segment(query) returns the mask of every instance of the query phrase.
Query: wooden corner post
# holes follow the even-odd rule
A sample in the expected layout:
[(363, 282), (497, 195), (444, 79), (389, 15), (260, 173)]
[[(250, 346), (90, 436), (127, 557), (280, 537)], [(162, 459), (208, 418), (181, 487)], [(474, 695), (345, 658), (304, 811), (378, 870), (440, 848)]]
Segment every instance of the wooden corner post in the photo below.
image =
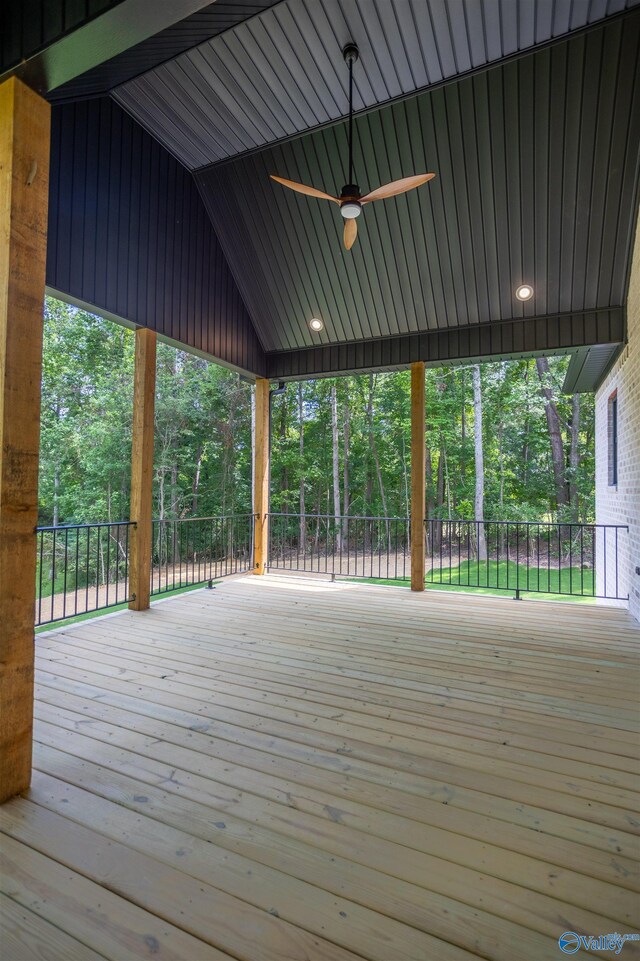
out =
[(416, 362), (411, 365), (411, 590), (423, 592), (425, 579), (425, 534), (424, 530), (425, 514), (425, 457), (426, 453), (425, 438), (425, 362)]
[(255, 445), (253, 487), (254, 495), (254, 574), (264, 575), (267, 562), (268, 544), (269, 480), (269, 461), (270, 453), (269, 434), (270, 428), (269, 419), (269, 405), (270, 383), (268, 379), (257, 378), (255, 388)]
[(31, 780), (36, 559), (35, 527), (37, 523), (42, 343), (48, 202), (50, 123), (50, 105), (15, 77), (0, 84), (0, 665), (0, 802), (28, 788)]
[(130, 554), (130, 609), (139, 611), (148, 609), (150, 605), (150, 590), (152, 535), (152, 495), (154, 448), (154, 412), (156, 369), (156, 332), (141, 327), (136, 330), (132, 449), (130, 518), (137, 524), (131, 531)]

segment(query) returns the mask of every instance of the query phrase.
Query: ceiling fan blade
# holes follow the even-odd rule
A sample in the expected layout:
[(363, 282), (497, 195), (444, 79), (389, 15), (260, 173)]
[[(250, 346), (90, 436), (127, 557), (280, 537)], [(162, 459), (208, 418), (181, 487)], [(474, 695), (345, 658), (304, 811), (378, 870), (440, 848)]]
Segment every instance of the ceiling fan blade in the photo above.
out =
[(343, 236), (344, 246), (349, 251), (355, 242), (357, 235), (357, 222), (355, 218), (348, 219), (345, 219)]
[(325, 199), (339, 204), (339, 199), (328, 194), (313, 187), (291, 181), (275, 175), (270, 175), (273, 180), (297, 192), (320, 199)]
[(386, 199), (400, 194), (415, 188), (427, 182), (435, 177), (436, 173), (429, 173), (427, 174), (417, 175), (404, 178), (379, 187), (359, 199), (362, 204), (382, 199)]

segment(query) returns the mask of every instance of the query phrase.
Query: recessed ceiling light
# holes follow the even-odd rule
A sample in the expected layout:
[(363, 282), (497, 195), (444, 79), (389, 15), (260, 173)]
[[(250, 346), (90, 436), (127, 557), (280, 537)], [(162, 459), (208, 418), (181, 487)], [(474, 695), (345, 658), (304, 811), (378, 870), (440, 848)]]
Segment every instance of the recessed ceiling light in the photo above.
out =
[(312, 318), (309, 322), (309, 328), (314, 332), (319, 332), (324, 329), (324, 324), (322, 320), (318, 318)]
[(524, 301), (528, 300), (532, 298), (534, 292), (533, 287), (527, 284), (523, 284), (517, 288), (515, 292), (516, 296), (519, 300)]

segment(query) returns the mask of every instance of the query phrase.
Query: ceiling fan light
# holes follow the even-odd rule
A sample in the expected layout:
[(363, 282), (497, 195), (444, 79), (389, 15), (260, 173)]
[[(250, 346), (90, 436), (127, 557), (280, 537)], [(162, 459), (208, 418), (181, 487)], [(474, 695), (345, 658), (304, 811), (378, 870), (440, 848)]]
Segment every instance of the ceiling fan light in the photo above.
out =
[(360, 214), (362, 209), (361, 204), (357, 201), (346, 201), (341, 206), (341, 213), (344, 219), (352, 219), (357, 218)]
[(314, 332), (320, 332), (324, 327), (323, 321), (319, 318), (312, 318), (309, 322), (308, 327)]
[(516, 296), (519, 300), (524, 301), (531, 299), (533, 295), (534, 291), (532, 286), (528, 284), (523, 284), (518, 287), (515, 292)]

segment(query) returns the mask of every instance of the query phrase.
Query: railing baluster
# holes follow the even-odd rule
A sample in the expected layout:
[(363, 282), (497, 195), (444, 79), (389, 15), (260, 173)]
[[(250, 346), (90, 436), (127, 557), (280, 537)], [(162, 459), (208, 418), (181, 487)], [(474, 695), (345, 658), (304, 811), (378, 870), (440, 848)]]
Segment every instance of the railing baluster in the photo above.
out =
[(54, 615), (55, 613), (54, 608), (56, 592), (55, 593), (56, 579), (56, 529), (53, 530), (52, 551), (51, 598), (51, 614), (50, 619), (52, 622), (55, 618)]
[(43, 571), (43, 558), (44, 536), (44, 531), (41, 531), (36, 533), (39, 538), (39, 568), (38, 577), (39, 585), (37, 590), (38, 604), (38, 611), (37, 624), (42, 623), (42, 593)]
[(107, 531), (107, 548), (106, 579), (106, 593), (105, 591), (106, 604), (103, 606), (109, 606), (109, 593), (110, 571), (110, 537)]
[(78, 611), (78, 585), (79, 563), (79, 531), (75, 530), (75, 562), (74, 595), (74, 615), (77, 615)]
[[(496, 571), (495, 588), (555, 595), (588, 596), (621, 600), (620, 566), (621, 532), (628, 535), (625, 525), (587, 525), (570, 522), (468, 521), (434, 518), (425, 520), (422, 532), (430, 562), (425, 580), (436, 584), (436, 561), (439, 565), (439, 583), (472, 588), (493, 588), (492, 571)], [(267, 569), (307, 571), (358, 578), (407, 580), (407, 560), (410, 536), (408, 517), (306, 515), (284, 513), (269, 515)], [(35, 621), (39, 625), (121, 604), (121, 582), (129, 600), (129, 528), (134, 521), (38, 528), (36, 546), (37, 564)], [(157, 595), (211, 581), (215, 577), (251, 570), (254, 514), (241, 514), (204, 518), (177, 518), (153, 521), (152, 546), (155, 562), (151, 575), (151, 594)], [(522, 559), (527, 575), (520, 578), (521, 536), (527, 537)], [(486, 558), (478, 550), (482, 523), (485, 532)], [(569, 533), (568, 553), (563, 563), (563, 531)], [(48, 542), (52, 551), (49, 574), (45, 575)], [(541, 574), (545, 556), (543, 537), (546, 541), (546, 586)], [(562, 573), (569, 566), (568, 587), (563, 587)], [(573, 569), (579, 549), (580, 578)], [(453, 578), (453, 558), (457, 550), (457, 578)], [(72, 605), (67, 601), (72, 578), (74, 597)], [(84, 575), (84, 612), (79, 600)], [(475, 577), (470, 575), (472, 558), (477, 558)], [(506, 562), (506, 579), (500, 577), (500, 564)], [(48, 617), (42, 609), (49, 589)], [(466, 578), (462, 573), (465, 551), (466, 540)], [(515, 586), (509, 565), (515, 564)], [(589, 563), (593, 575), (588, 583)], [(86, 569), (81, 574), (81, 556)], [(510, 550), (514, 538), (515, 556)], [(59, 579), (62, 591), (55, 591)]]
[(128, 569), (129, 547), (129, 525), (124, 525), (125, 529), (125, 548), (124, 571), (124, 583), (125, 597), (129, 598), (130, 594), (129, 587), (129, 573)]
[(96, 567), (95, 594), (95, 609), (99, 609), (99, 587), (100, 569), (101, 543), (101, 528), (99, 525), (96, 532), (97, 534), (97, 544)]

